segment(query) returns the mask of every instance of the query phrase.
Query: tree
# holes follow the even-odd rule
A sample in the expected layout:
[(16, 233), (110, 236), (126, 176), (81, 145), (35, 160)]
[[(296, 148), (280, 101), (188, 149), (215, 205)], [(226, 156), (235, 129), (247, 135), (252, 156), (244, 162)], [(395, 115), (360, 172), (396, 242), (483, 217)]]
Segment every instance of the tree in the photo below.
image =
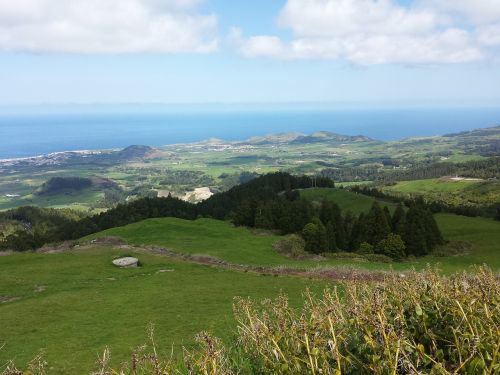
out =
[(422, 256), (429, 254), (436, 246), (444, 243), (442, 235), (432, 213), (421, 198), (413, 200), (406, 214), (404, 228), (402, 236), (406, 246), (406, 251), (407, 255)]
[(386, 220), (390, 228), (391, 226), (392, 220), (390, 212), (387, 206), (384, 206), (383, 209), (384, 215), (385, 213)]
[(391, 224), (392, 232), (393, 232), (400, 235), (403, 233), (405, 224), (405, 219), (406, 215), (402, 204), (400, 202), (397, 207), (393, 215), (391, 220)]
[(360, 213), (359, 217), (357, 219), (354, 223), (350, 234), (349, 243), (349, 248), (351, 251), (355, 251), (359, 249), (361, 243), (366, 242), (367, 237), (365, 227), (365, 217), (364, 213)]
[(273, 218), (273, 206), (270, 201), (259, 205), (256, 210), (255, 215), (255, 227), (259, 228), (268, 229), (273, 229), (276, 227)]
[(302, 231), (302, 236), (305, 242), (305, 250), (309, 252), (318, 254), (323, 252), (327, 249), (327, 244), (326, 229), (320, 221), (317, 221), (306, 224)]
[(331, 221), (327, 223), (326, 228), (327, 248), (328, 252), (334, 252), (337, 250), (336, 239), (336, 235), (333, 223)]
[(386, 215), (381, 207), (377, 201), (375, 201), (372, 206), (371, 210), (367, 215), (365, 219), (365, 231), (367, 238), (367, 242), (373, 245), (375, 245), (388, 236), (391, 230)]
[(500, 221), (500, 207), (498, 207), (496, 211), (495, 220)]
[(401, 237), (396, 234), (390, 233), (386, 238), (382, 240), (376, 245), (375, 250), (376, 253), (385, 255), (397, 260), (399, 260), (405, 257), (405, 244)]
[(370, 244), (366, 242), (362, 242), (359, 247), (358, 253), (363, 254), (373, 254), (374, 252), (374, 247)]

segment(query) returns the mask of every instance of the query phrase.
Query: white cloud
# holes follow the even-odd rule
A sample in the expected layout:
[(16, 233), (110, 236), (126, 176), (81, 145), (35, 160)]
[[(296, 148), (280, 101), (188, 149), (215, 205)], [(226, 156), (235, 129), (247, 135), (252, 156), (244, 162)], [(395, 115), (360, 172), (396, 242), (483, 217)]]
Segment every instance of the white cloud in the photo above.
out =
[[(252, 36), (246, 39), (241, 37), (240, 48), (243, 55), (250, 57), (263, 57), (287, 59), (330, 59), (345, 60), (362, 65), (395, 63), (402, 64), (424, 64), (463, 63), (486, 59), (491, 52), (485, 46), (497, 45), (499, 26), (492, 25), (484, 26), (486, 20), (495, 21), (499, 19), (496, 15), (500, 12), (500, 0), (423, 0), (414, 2), (412, 6), (401, 6), (393, 0), (288, 0), (278, 16), (278, 25), (291, 31), (293, 36), (288, 40), (269, 35)], [(479, 5), (480, 11), (469, 4)], [(496, 8), (492, 6), (493, 2), (499, 4)], [(463, 26), (465, 18), (467, 26)]]
[(446, 14), (450, 17), (457, 17), (464, 21), (474, 25), (481, 24), (485, 24), (495, 22), (500, 22), (500, 0), (420, 0), (419, 6), (431, 9), (442, 14)]
[(399, 6), (394, 5), (390, 0), (289, 0), (279, 15), (279, 24), (292, 29), (295, 35), (306, 37), (330, 37), (351, 35), (355, 33), (400, 34), (425, 32), (434, 29), (436, 22), (434, 13), (425, 10), (411, 11)]
[(100, 53), (133, 53), (142, 52), (165, 53), (188, 52), (210, 52), (217, 49), (217, 21), (215, 16), (199, 14), (195, 8), (201, 0), (18, 0), (12, 1), (0, 0), (0, 50), (39, 52)]
[(477, 30), (477, 36), (479, 43), (485, 46), (500, 46), (500, 24), (496, 24), (488, 26), (482, 27)]

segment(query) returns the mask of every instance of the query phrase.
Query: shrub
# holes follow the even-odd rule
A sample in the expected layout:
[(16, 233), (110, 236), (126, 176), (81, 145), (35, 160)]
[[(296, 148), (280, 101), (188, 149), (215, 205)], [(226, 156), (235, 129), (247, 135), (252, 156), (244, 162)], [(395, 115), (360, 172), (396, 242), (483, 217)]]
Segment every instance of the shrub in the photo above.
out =
[(298, 312), (289, 306), (287, 298), (282, 296), (273, 301), (266, 301), (263, 306), (246, 299), (238, 299), (235, 304), (235, 313), (238, 324), (239, 342), (254, 364), (254, 373), (297, 374), (403, 374), (416, 373), (439, 374), (495, 374), (500, 370), (500, 313), (500, 283), (492, 273), (484, 268), (471, 275), (462, 274), (449, 278), (440, 277), (436, 272), (413, 273), (403, 276), (391, 275), (383, 283), (350, 283), (344, 285), (345, 291), (342, 298), (337, 288), (325, 291), (320, 299), (307, 293), (302, 311)]
[(372, 254), (374, 253), (374, 249), (373, 245), (372, 245), (367, 242), (363, 242), (362, 244), (361, 242), (358, 252), (360, 254)]
[(273, 243), (273, 248), (279, 253), (287, 257), (295, 259), (305, 258), (309, 256), (309, 254), (305, 252), (305, 242), (303, 238), (295, 234), (291, 234), (293, 235), (286, 236), (278, 240)]
[(404, 258), (405, 254), (405, 243), (398, 234), (389, 233), (387, 237), (379, 242), (376, 247), (375, 250), (377, 254), (381, 254), (397, 260)]
[(393, 259), (385, 255), (381, 254), (367, 254), (363, 256), (367, 259), (367, 260), (371, 262), (388, 263), (392, 263), (393, 261)]

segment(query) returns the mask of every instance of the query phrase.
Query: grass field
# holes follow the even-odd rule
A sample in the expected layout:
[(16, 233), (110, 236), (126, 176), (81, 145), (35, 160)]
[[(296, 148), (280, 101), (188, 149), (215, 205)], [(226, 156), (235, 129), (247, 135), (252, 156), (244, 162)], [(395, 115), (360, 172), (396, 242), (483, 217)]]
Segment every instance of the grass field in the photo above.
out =
[(205, 254), (220, 258), (232, 263), (258, 265), (276, 265), (285, 263), (287, 259), (272, 250), (272, 243), (280, 238), (276, 235), (254, 235), (250, 229), (242, 227), (235, 227), (227, 222), (209, 219), (200, 219), (193, 221), (170, 218), (161, 218), (159, 219), (151, 219), (121, 227), (110, 229), (88, 237), (95, 238), (106, 236), (116, 236), (124, 239), (131, 244), (140, 245), (153, 245), (165, 247), (184, 253), (193, 254)]
[(89, 373), (100, 351), (109, 345), (114, 363), (120, 363), (129, 359), (132, 350), (147, 341), (146, 329), (149, 323), (155, 323), (157, 340), (165, 354), (170, 353), (172, 343), (178, 349), (183, 345), (191, 345), (195, 334), (202, 330), (208, 330), (223, 338), (227, 338), (232, 334), (227, 328), (233, 326), (232, 315), (232, 300), (234, 296), (249, 296), (260, 299), (277, 296), (282, 291), (288, 294), (294, 303), (299, 304), (301, 293), (308, 287), (319, 292), (327, 283), (297, 278), (264, 276), (247, 273), (241, 273), (175, 261), (163, 257), (140, 253), (134, 253), (143, 263), (142, 267), (134, 269), (119, 269), (111, 265), (111, 260), (124, 252), (107, 248), (98, 248), (55, 254), (19, 254), (0, 257), (0, 294), (5, 302), (0, 303), (1, 324), (0, 337), (0, 369), (10, 358), (24, 364), (43, 348), (49, 363), (61, 370), (57, 374)]
[[(311, 200), (320, 201), (325, 200), (323, 199), (334, 201), (344, 212), (351, 211), (356, 214), (369, 211), (373, 203), (374, 199), (368, 196), (363, 195), (351, 192), (347, 190), (327, 188), (313, 188), (309, 189), (305, 189), (300, 192), (301, 197)], [(379, 201), (384, 206), (388, 206), (392, 211), (397, 205), (391, 203)]]
[(396, 185), (385, 188), (385, 190), (388, 190), (401, 193), (418, 193), (441, 192), (454, 192), (462, 190), (471, 186), (477, 185), (481, 183), (480, 181), (463, 180), (459, 181), (445, 181), (438, 179), (424, 179), (426, 180), (403, 181), (397, 183)]

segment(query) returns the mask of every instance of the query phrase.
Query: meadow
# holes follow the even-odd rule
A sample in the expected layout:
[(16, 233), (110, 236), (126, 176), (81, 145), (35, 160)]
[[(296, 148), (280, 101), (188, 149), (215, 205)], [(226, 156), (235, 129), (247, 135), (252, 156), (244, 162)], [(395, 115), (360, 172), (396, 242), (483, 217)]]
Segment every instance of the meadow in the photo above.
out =
[(147, 327), (152, 322), (155, 326), (156, 338), (162, 355), (168, 356), (173, 345), (177, 353), (182, 346), (191, 347), (196, 332), (207, 330), (224, 339), (229, 339), (233, 332), (227, 328), (233, 326), (232, 303), (235, 296), (250, 296), (257, 299), (274, 298), (282, 292), (287, 294), (296, 306), (300, 305), (301, 293), (309, 287), (318, 293), (326, 286), (327, 282), (289, 277), (275, 277), (231, 271), (177, 261), (143, 252), (126, 251), (128, 255), (136, 255), (144, 265), (134, 269), (119, 269), (111, 264), (112, 258), (124, 254), (124, 250), (100, 247), (55, 254), (17, 254), (0, 257), (0, 287), (2, 328), (0, 332), (0, 369), (10, 359), (23, 366), (42, 348), (50, 367), (57, 368), (49, 374), (87, 373), (92, 370), (97, 359), (107, 345), (110, 349), (114, 365), (128, 360), (132, 351), (147, 341)]

